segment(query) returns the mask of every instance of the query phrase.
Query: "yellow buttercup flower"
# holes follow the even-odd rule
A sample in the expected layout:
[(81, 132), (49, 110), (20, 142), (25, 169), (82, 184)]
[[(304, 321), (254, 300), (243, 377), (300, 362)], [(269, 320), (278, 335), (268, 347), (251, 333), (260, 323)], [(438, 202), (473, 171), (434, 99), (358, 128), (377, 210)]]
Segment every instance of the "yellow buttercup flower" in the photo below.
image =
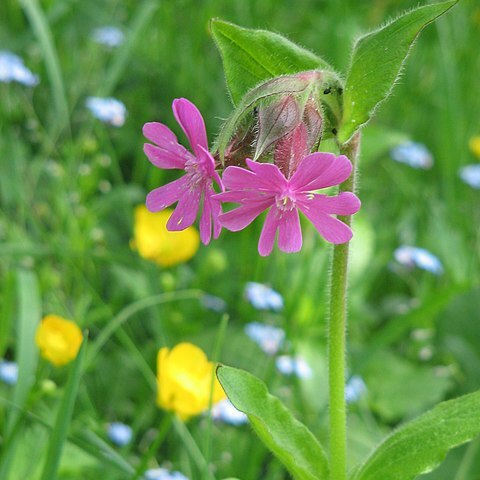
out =
[(56, 315), (47, 315), (42, 320), (37, 329), (35, 340), (42, 356), (56, 366), (61, 366), (66, 364), (75, 359), (77, 355), (83, 340), (83, 336), (79, 327), (73, 322)]
[(135, 208), (134, 219), (134, 238), (131, 243), (131, 247), (137, 250), (142, 257), (153, 261), (162, 266), (169, 266), (187, 261), (194, 256), (198, 249), (200, 241), (198, 231), (193, 226), (181, 231), (168, 231), (166, 227), (167, 222), (173, 210), (168, 209), (155, 213), (150, 213), (144, 205), (140, 205)]
[(469, 142), (469, 147), (472, 153), (480, 160), (480, 135), (471, 138)]
[(215, 403), (227, 397), (215, 375), (215, 365), (208, 360), (204, 352), (198, 347), (190, 343), (183, 342), (170, 349), (164, 347), (158, 352), (157, 361), (157, 403), (159, 407), (177, 414), (182, 420), (186, 420), (192, 416), (199, 414), (208, 408), (210, 400), (212, 378), (214, 378), (212, 403)]

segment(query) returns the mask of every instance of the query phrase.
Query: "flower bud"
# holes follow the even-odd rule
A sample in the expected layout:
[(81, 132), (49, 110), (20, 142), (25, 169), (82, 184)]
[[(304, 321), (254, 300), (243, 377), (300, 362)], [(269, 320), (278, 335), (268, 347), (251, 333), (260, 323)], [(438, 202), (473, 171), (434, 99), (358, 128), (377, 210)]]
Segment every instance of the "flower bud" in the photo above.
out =
[(273, 103), (260, 107), (258, 113), (258, 133), (256, 143), (255, 160), (259, 158), (265, 151), (275, 143), (293, 131), (299, 124), (301, 120), (301, 107), (297, 102), (293, 95), (289, 94), (287, 95), (278, 97)]
[(341, 116), (342, 105), (341, 99), (342, 89), (339, 78), (331, 71), (314, 70), (270, 79), (249, 91), (243, 98), (237, 108), (223, 126), (216, 144), (217, 156), (223, 165), (242, 165), (246, 157), (252, 158), (250, 154), (254, 149), (253, 160), (258, 161), (271, 161), (272, 157), (287, 177), (294, 171), (301, 155), (305, 156), (313, 149), (317, 148), (323, 137), (335, 135)]

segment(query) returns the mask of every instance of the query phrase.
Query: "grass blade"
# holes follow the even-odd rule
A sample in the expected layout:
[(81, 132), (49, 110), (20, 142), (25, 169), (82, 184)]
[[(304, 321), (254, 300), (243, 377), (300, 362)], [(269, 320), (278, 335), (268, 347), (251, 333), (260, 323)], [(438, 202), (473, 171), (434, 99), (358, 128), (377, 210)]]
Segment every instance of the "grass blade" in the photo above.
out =
[(57, 476), (57, 472), (64, 444), (67, 439), (68, 431), (74, 406), (82, 373), (82, 367), (86, 344), (86, 339), (84, 335), (82, 346), (72, 366), (62, 401), (59, 408), (47, 451), (47, 455), (42, 474), (41, 480), (56, 480)]
[(65, 87), (59, 61), (58, 55), (53, 41), (53, 37), (47, 19), (37, 1), (38, 0), (20, 0), (20, 3), (30, 23), (43, 51), (47, 72), (51, 86), (51, 90), (56, 112), (54, 125), (52, 129), (55, 133), (65, 125), (70, 130), (69, 115), (69, 111)]
[[(13, 404), (23, 410), (30, 391), (35, 381), (35, 374), (38, 358), (38, 354), (34, 340), (36, 329), (41, 317), (41, 303), (38, 288), (37, 278), (34, 272), (22, 269), (17, 271), (17, 287), (18, 309), (16, 344), (16, 357), (19, 368), (19, 377), (13, 393)], [(0, 478), (4, 480), (8, 478), (9, 467), (15, 451), (15, 444), (19, 430), (16, 426), (21, 420), (22, 413), (20, 409), (10, 410), (7, 421), (4, 436), (11, 446), (0, 461)]]

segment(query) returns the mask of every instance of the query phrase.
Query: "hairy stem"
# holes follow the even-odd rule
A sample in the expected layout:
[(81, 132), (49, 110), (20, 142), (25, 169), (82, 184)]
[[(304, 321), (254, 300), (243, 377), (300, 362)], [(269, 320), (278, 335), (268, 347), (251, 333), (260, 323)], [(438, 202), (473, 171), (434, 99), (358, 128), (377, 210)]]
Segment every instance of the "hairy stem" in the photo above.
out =
[[(330, 305), (328, 323), (329, 389), (330, 431), (330, 464), (332, 480), (346, 480), (346, 435), (347, 431), (345, 391), (346, 339), (347, 295), (347, 275), (349, 243), (334, 245), (330, 283)], [(360, 141), (358, 132), (352, 139), (340, 148), (340, 152), (348, 157), (353, 165), (353, 173), (339, 188), (340, 192), (348, 191), (353, 192), (355, 187), (356, 165)], [(339, 216), (338, 219), (351, 226), (351, 216)]]

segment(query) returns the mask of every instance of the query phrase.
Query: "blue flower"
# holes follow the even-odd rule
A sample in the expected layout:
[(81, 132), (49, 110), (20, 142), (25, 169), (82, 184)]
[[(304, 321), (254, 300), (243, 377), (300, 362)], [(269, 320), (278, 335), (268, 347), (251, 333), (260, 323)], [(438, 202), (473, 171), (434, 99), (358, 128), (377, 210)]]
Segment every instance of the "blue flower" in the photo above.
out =
[(225, 311), (227, 307), (227, 303), (221, 298), (213, 295), (206, 294), (201, 297), (201, 302), (204, 307), (215, 312), (219, 312), (220, 313)]
[(472, 164), (462, 167), (459, 172), (459, 175), (462, 180), (473, 188), (480, 189), (480, 164)]
[(294, 375), (301, 379), (306, 379), (311, 378), (313, 373), (311, 368), (308, 364), (303, 358), (299, 356), (293, 357), (287, 355), (283, 355), (276, 358), (276, 367), (282, 374), (287, 375)]
[(280, 311), (284, 305), (282, 296), (277, 292), (268, 286), (254, 282), (248, 282), (246, 285), (245, 292), (247, 300), (258, 310), (267, 310)]
[(395, 258), (400, 264), (410, 268), (416, 267), (430, 272), (436, 275), (441, 275), (443, 272), (443, 267), (439, 259), (434, 255), (425, 249), (411, 246), (401, 246), (395, 250), (394, 255)]
[(17, 383), (18, 377), (18, 367), (17, 363), (3, 360), (0, 360), (0, 380), (9, 385), (13, 385)]
[(390, 152), (392, 159), (398, 162), (406, 164), (413, 168), (422, 169), (430, 169), (433, 165), (433, 157), (430, 151), (422, 144), (409, 141), (394, 147)]
[(285, 331), (279, 328), (257, 322), (250, 322), (245, 327), (245, 332), (251, 339), (257, 343), (264, 352), (270, 355), (276, 354), (283, 344), (285, 337)]
[(366, 392), (367, 388), (363, 380), (360, 376), (354, 375), (348, 380), (345, 390), (345, 398), (347, 403), (353, 403), (358, 401)]
[(24, 64), (22, 59), (18, 56), (8, 51), (0, 51), (0, 82), (8, 83), (13, 82), (17, 82), (26, 86), (32, 87), (38, 84), (39, 82), (38, 76), (33, 74)]
[(97, 28), (93, 32), (92, 37), (94, 41), (98, 43), (106, 46), (112, 48), (120, 46), (124, 41), (124, 34), (119, 28), (112, 26), (105, 26)]
[(150, 469), (146, 471), (144, 476), (144, 480), (190, 480), (185, 476), (177, 471), (170, 471), (164, 468), (158, 468), (154, 469)]
[(211, 413), (213, 419), (219, 421), (230, 424), (236, 426), (247, 423), (248, 419), (246, 414), (240, 411), (227, 399), (226, 399), (219, 402), (212, 406)]
[(114, 422), (108, 425), (107, 434), (111, 441), (116, 445), (120, 447), (126, 446), (131, 441), (133, 434), (131, 427), (125, 424), (118, 422)]
[(95, 117), (103, 122), (116, 127), (121, 127), (125, 122), (125, 118), (127, 113), (125, 105), (120, 101), (114, 98), (88, 97), (86, 101), (86, 105), (87, 107)]

